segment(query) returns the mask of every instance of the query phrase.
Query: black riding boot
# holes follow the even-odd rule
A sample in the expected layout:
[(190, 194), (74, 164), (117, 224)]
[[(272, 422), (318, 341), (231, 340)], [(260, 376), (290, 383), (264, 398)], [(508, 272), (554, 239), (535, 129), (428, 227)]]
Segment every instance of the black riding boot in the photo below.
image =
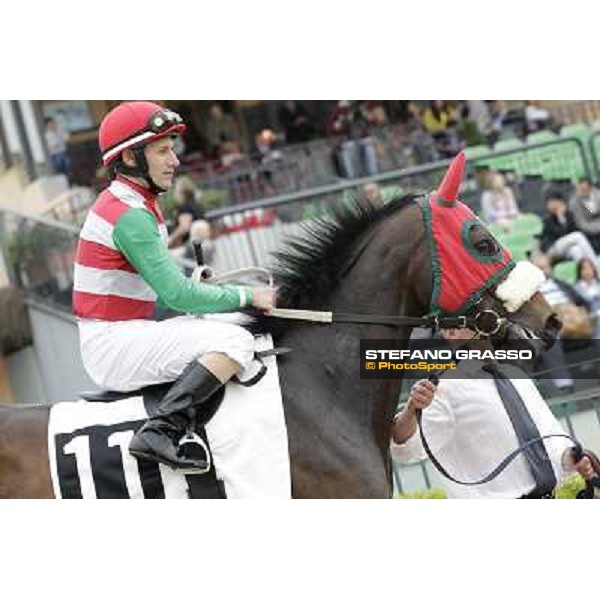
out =
[(190, 421), (188, 413), (211, 397), (222, 385), (224, 384), (199, 362), (195, 361), (186, 367), (182, 374), (158, 405), (155, 416), (151, 418), (140, 428), (131, 441), (129, 451), (134, 457), (154, 460), (175, 469), (205, 470), (207, 466), (207, 461), (183, 456), (179, 443)]

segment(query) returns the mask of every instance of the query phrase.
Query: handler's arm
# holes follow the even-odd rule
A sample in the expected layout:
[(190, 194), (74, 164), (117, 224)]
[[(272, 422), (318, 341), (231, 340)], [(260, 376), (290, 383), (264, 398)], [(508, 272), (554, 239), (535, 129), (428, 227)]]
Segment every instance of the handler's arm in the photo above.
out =
[(427, 456), (417, 431), (416, 409), (424, 409), (423, 416), (423, 424), (431, 450), (437, 452), (445, 446), (455, 433), (455, 419), (449, 399), (445, 397), (441, 390), (436, 388), (431, 381), (422, 380), (413, 385), (406, 407), (396, 417), (394, 423), (390, 450), (394, 459), (403, 462), (411, 462), (425, 459)]
[(397, 415), (394, 422), (393, 435), (394, 442), (397, 444), (403, 444), (415, 434), (417, 427), (416, 410), (423, 409), (430, 405), (433, 400), (436, 388), (432, 382), (427, 380), (421, 380), (413, 385), (406, 405), (402, 412)]

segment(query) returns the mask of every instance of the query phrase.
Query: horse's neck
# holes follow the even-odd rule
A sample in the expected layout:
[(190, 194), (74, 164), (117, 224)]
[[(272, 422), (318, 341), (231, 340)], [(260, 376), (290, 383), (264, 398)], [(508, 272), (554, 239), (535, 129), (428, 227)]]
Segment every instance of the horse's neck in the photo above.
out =
[[(302, 422), (322, 439), (343, 436), (354, 440), (354, 444), (378, 450), (379, 456), (386, 456), (389, 445), (391, 420), (397, 405), (401, 380), (360, 379), (360, 339), (387, 339), (404, 340), (403, 348), (408, 346), (409, 331), (374, 325), (334, 324), (329, 325), (302, 325), (294, 327), (277, 342), (282, 345), (292, 347), (295, 351), (283, 365), (282, 381), (287, 405), (286, 412), (295, 416), (295, 422)], [(394, 277), (382, 282), (382, 274), (374, 272), (368, 277), (362, 279), (346, 280), (343, 289), (332, 295), (330, 307), (333, 312), (346, 312), (379, 315), (418, 314), (418, 310), (399, 282), (403, 280), (396, 269)], [(386, 290), (383, 294), (376, 291), (383, 286)], [(398, 289), (392, 290), (393, 280)]]
[(281, 362), (280, 372), (291, 459), (294, 495), (301, 497), (388, 497), (392, 489), (389, 453), (392, 420), (399, 397), (401, 380), (372, 380), (360, 379), (360, 338), (390, 336), (379, 328), (379, 336), (364, 326), (339, 324), (306, 326), (292, 332), (281, 341), (295, 350)]
[[(407, 346), (408, 332), (383, 326), (334, 323), (330, 325), (312, 324), (294, 324), (275, 342), (293, 348), (294, 353), (282, 361), (280, 371), (292, 461), (295, 493), (320, 497), (347, 495), (382, 497), (390, 492), (388, 453), (392, 419), (399, 398), (400, 380), (360, 379), (360, 339), (404, 339)], [(348, 256), (345, 268), (339, 271), (336, 290), (316, 305), (302, 307), (366, 315), (422, 315), (431, 291), (431, 273), (427, 266), (427, 252), (423, 236), (419, 236), (420, 214), (416, 206), (379, 225), (376, 231), (371, 230), (363, 240), (358, 240)]]

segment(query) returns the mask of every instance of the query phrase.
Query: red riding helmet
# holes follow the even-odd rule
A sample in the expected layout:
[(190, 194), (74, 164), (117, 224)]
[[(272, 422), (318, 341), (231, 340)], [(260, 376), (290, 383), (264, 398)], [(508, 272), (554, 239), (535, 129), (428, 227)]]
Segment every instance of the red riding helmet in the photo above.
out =
[(123, 102), (110, 111), (102, 121), (99, 131), (99, 143), (104, 167), (110, 165), (121, 153), (124, 149), (137, 147), (170, 135), (183, 135), (187, 128), (178, 114), (155, 103), (142, 101)]

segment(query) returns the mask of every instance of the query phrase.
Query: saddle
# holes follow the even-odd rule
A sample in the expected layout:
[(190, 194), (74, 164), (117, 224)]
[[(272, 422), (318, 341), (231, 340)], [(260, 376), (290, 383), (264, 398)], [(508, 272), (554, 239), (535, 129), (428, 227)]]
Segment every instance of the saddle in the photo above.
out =
[[(158, 384), (145, 387), (137, 390), (124, 392), (103, 390), (84, 391), (79, 393), (80, 397), (86, 401), (95, 402), (112, 402), (134, 396), (142, 396), (150, 415), (153, 416), (156, 412), (151, 410), (171, 386), (173, 382), (168, 383)], [(283, 348), (274, 348), (255, 352), (254, 361), (255, 368), (249, 377), (241, 381), (236, 375), (231, 380), (236, 383), (248, 387), (256, 384), (266, 375), (267, 368), (262, 359), (269, 356), (278, 356), (291, 352), (290, 348), (281, 347)], [(211, 406), (205, 410), (212, 415), (204, 422), (208, 422), (217, 411), (223, 396), (223, 388), (222, 388), (205, 404)], [(213, 406), (213, 399), (217, 405), (215, 409)], [(216, 402), (220, 395), (220, 401)]]

